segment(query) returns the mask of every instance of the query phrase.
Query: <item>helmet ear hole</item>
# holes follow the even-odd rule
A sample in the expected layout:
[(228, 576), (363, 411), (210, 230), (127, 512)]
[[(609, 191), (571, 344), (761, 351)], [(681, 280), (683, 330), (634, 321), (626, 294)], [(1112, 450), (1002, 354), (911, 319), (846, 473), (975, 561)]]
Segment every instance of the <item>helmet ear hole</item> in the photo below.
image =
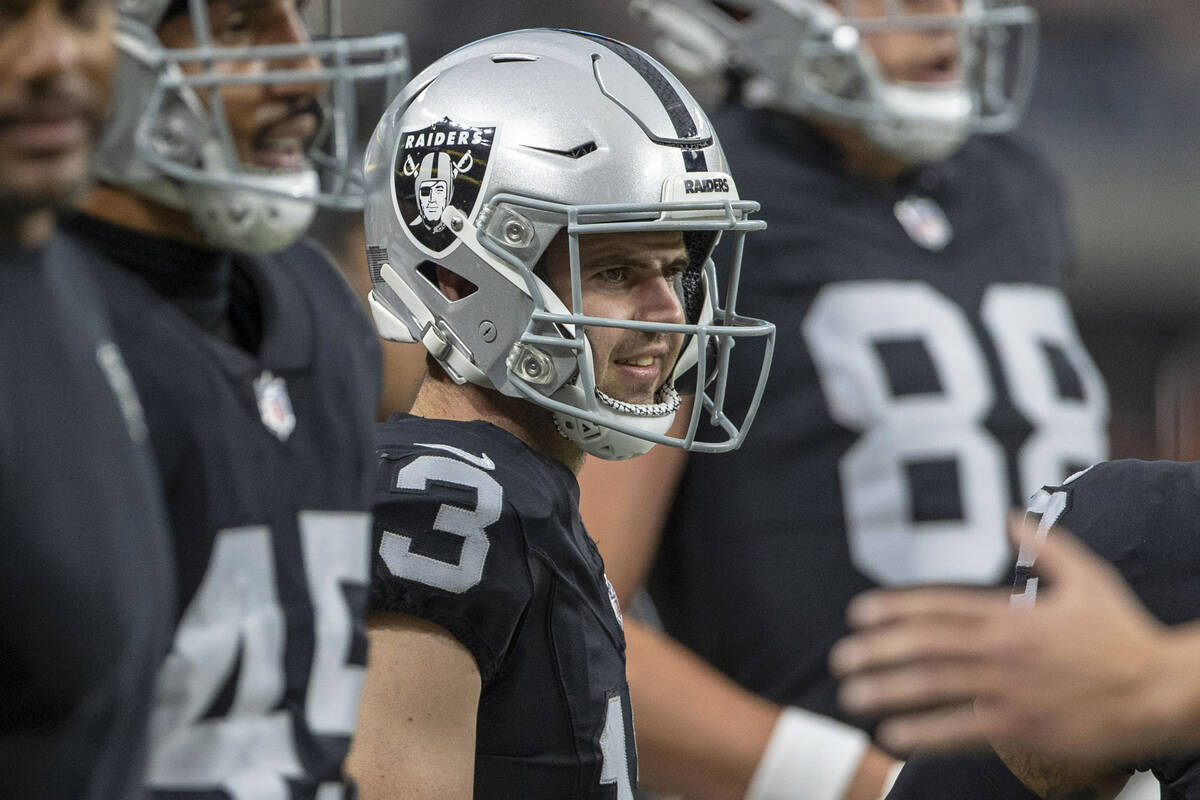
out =
[(452, 302), (463, 299), (478, 291), (478, 286), (464, 277), (443, 266), (427, 260), (421, 263), (417, 268), (417, 272), (423, 277), (447, 299)]
[(173, 162), (190, 166), (200, 162), (202, 145), (209, 138), (209, 131), (204, 119), (196, 114), (181, 96), (177, 94), (166, 100), (164, 107), (153, 121), (149, 130), (149, 137), (151, 145), (158, 154)]

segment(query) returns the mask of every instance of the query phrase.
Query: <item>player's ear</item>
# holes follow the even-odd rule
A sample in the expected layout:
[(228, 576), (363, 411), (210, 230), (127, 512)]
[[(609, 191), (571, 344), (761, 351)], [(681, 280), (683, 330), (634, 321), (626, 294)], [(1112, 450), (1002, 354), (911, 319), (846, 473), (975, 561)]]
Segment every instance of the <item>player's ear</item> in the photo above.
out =
[(441, 265), (437, 265), (436, 270), (438, 288), (449, 300), (456, 301), (473, 294), (478, 288), (475, 284)]

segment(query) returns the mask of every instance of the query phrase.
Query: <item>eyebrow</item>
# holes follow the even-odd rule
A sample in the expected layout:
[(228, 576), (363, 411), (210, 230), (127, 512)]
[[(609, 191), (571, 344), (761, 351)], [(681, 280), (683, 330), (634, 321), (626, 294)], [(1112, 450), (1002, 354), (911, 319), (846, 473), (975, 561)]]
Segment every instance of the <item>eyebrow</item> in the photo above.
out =
[[(593, 269), (603, 269), (613, 267), (634, 267), (644, 269), (655, 269), (655, 266), (645, 259), (620, 253), (611, 253), (588, 263), (587, 267)], [(690, 264), (690, 259), (685, 255), (681, 255), (664, 266), (668, 268), (677, 267), (684, 269)]]
[(271, 0), (229, 0), (229, 6), (231, 10), (241, 13), (252, 13), (260, 11), (271, 5)]

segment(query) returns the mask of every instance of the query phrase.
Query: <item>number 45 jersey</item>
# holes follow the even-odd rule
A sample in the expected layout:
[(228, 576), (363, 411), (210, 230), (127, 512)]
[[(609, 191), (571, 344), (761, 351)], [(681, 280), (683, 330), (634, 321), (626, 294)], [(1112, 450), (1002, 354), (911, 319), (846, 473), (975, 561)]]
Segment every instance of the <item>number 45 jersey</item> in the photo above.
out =
[(576, 477), (561, 462), (536, 452), (510, 434), (484, 421), (462, 422), (397, 415), (377, 427), (378, 461), (371, 609), (417, 616), (445, 628), (473, 655), (481, 677), (474, 779), (475, 797), (562, 800), (573, 798), (632, 800), (636, 763), (631, 711), (625, 677), (624, 638), (614, 593), (604, 574), (601, 558), (579, 519)]
[[(717, 457), (692, 453), (672, 509), (649, 587), (667, 631), (746, 687), (771, 699), (839, 717), (825, 659), (830, 645), (845, 633), (844, 610), (850, 597), (873, 585), (906, 585), (931, 582), (1001, 583), (1014, 562), (1004, 531), (1006, 511), (1021, 507), (1040, 488), (1106, 457), (1107, 400), (1102, 380), (1086, 352), (1059, 286), (1070, 255), (1059, 191), (1040, 161), (1010, 137), (974, 137), (955, 157), (886, 185), (845, 174), (831, 148), (794, 120), (733, 108), (713, 118), (744, 194), (760, 199), (769, 229), (747, 240), (739, 304), (780, 327), (771, 378), (752, 430), (740, 450)], [(732, 375), (729, 402), (744, 401), (753, 384)]]
[(98, 278), (146, 413), (172, 525), (181, 604), (172, 646), (159, 675), (150, 729), (149, 789), (158, 800), (334, 800), (354, 794), (341, 775), (356, 717), (366, 658), (364, 614), (369, 568), (369, 506), (372, 427), (379, 388), (379, 354), (375, 336), (358, 302), (332, 264), (307, 240), (271, 256), (230, 255), (231, 318), (259, 315), (262, 333), (251, 350), (236, 346), (197, 324), (176, 284), (154, 283), (155, 269), (180, 275), (188, 264), (221, 257), (81, 217), (65, 220), (67, 233), (100, 253), (91, 267)]

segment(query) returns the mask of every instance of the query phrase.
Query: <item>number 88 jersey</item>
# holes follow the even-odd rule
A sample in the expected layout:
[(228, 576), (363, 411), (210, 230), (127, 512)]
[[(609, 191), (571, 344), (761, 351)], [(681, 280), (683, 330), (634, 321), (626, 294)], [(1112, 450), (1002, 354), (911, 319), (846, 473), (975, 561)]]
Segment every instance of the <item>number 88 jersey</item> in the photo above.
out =
[[(1080, 340), (1059, 285), (1069, 254), (1060, 195), (1039, 161), (1009, 137), (975, 137), (955, 157), (889, 184), (874, 184), (841, 171), (833, 150), (793, 121), (732, 109), (716, 121), (742, 186), (762, 197), (769, 228), (757, 242), (748, 242), (740, 304), (780, 326), (776, 357), (754, 428), (740, 450), (720, 458), (691, 455), (666, 527), (649, 588), (669, 632), (740, 682), (769, 698), (835, 715), (834, 686), (824, 665), (827, 649), (843, 632), (846, 601), (869, 586), (948, 582), (1000, 583), (1014, 561), (1004, 532), (1005, 515), (1041, 487), (1106, 457), (1107, 400), (1104, 385)], [(733, 401), (744, 388), (735, 374), (728, 384)]]

